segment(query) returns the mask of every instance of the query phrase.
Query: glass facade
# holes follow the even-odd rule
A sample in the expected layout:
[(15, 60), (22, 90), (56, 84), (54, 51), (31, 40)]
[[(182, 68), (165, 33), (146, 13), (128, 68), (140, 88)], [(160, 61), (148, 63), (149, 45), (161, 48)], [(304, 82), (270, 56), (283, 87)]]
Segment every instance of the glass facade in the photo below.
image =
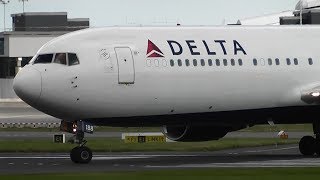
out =
[(4, 55), (4, 38), (0, 38), (0, 55)]
[(16, 72), (16, 64), (17, 66), (16, 59), (14, 58), (0, 58), (0, 78), (13, 78), (15, 76)]

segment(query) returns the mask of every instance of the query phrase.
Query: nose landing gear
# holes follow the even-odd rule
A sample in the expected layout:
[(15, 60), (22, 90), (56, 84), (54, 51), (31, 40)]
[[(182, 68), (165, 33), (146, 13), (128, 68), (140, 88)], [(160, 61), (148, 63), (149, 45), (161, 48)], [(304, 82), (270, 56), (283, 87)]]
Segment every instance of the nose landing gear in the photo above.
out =
[(84, 137), (84, 132), (77, 132), (77, 134), (75, 136), (75, 140), (79, 145), (71, 150), (70, 155), (71, 160), (75, 163), (84, 164), (88, 164), (92, 159), (92, 151), (87, 147), (85, 145), (87, 141), (83, 139)]
[(310, 136), (305, 136), (300, 140), (299, 145), (299, 149), (301, 153), (302, 154), (306, 156), (311, 156), (315, 154), (318, 154), (316, 155), (320, 156), (320, 122), (314, 122), (313, 125), (313, 129), (315, 136), (316, 137)]
[(61, 124), (60, 130), (71, 133), (75, 134), (74, 137), (69, 141), (72, 143), (78, 144), (78, 146), (72, 149), (70, 153), (70, 158), (74, 163), (81, 164), (88, 164), (92, 159), (92, 152), (89, 148), (85, 146), (87, 142), (84, 138), (84, 133), (93, 133), (93, 127), (91, 124), (87, 123), (84, 121), (78, 120), (80, 121), (70, 122), (62, 121)]

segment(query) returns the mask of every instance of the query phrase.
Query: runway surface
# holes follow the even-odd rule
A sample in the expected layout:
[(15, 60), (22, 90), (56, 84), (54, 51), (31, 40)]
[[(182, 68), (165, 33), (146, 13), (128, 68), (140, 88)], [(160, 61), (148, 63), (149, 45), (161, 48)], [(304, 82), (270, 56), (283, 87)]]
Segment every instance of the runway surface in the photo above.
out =
[(2, 174), (57, 173), (95, 172), (115, 171), (148, 170), (171, 169), (206, 168), (219, 168), (223, 167), (228, 168), (246, 168), (269, 167), (320, 167), (320, 158), (312, 157), (307, 158), (300, 155), (297, 145), (285, 145), (281, 146), (273, 146), (227, 150), (213, 152), (187, 153), (183, 152), (157, 153), (115, 153), (95, 154), (91, 163), (85, 165), (73, 164), (69, 159), (68, 154), (0, 154), (0, 173)]
[[(41, 153), (29, 154), (0, 154), (0, 174), (57, 173), (96, 172), (113, 171), (147, 170), (170, 169), (203, 168), (211, 168), (224, 167), (228, 168), (241, 167), (314, 167), (320, 167), (320, 158), (307, 158), (300, 155), (297, 145), (286, 145), (284, 146), (274, 146), (251, 148), (247, 148), (210, 152), (191, 153), (179, 152), (157, 153), (100, 153), (94, 154), (93, 160), (90, 164), (84, 165), (73, 164), (70, 160), (68, 154), (45, 154)], [(23, 103), (0, 103), (0, 123), (53, 123), (60, 122), (60, 120), (44, 114)], [(0, 132), (0, 139), (6, 139), (51, 138), (57, 132)], [(256, 137), (273, 138), (277, 136), (276, 132), (249, 133), (245, 132), (234, 132), (229, 134), (225, 137), (234, 138), (232, 137), (241, 138)], [(121, 132), (96, 132), (92, 135), (87, 135), (87, 137), (121, 137)], [(289, 138), (298, 138), (311, 133), (298, 132), (289, 132)]]
[(11, 102), (9, 103), (0, 103), (0, 123), (60, 123), (60, 120), (51, 116), (45, 114), (31, 107), (23, 102)]

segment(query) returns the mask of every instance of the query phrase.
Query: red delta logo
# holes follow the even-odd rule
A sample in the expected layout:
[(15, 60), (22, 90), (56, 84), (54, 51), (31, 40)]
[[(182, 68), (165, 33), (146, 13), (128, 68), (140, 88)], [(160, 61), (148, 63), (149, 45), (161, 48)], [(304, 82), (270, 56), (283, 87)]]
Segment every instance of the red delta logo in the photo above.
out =
[(146, 53), (147, 57), (148, 58), (160, 58), (164, 57), (164, 54), (162, 52), (152, 41), (148, 40), (148, 44), (147, 55)]

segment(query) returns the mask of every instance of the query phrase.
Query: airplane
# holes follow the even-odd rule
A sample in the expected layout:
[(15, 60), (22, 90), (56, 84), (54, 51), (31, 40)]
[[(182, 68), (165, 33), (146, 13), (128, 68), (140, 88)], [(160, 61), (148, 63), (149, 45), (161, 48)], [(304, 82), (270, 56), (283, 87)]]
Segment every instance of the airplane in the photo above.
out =
[(227, 133), (249, 127), (270, 122), (285, 124), (308, 123), (313, 124), (314, 136), (306, 136), (301, 139), (299, 145), (300, 152), (305, 156), (320, 155), (320, 79), (320, 55), (318, 46), (320, 34), (320, 26), (231, 26), (189, 27), (185, 26), (169, 27), (119, 27), (91, 28), (70, 33), (56, 38), (44, 45), (33, 58), (15, 77), (13, 88), (17, 95), (31, 106), (49, 115), (62, 119), (60, 130), (74, 134), (74, 141), (77, 145), (70, 153), (71, 160), (75, 163), (89, 163), (92, 159), (92, 151), (86, 146), (85, 133), (93, 133), (93, 126), (141, 127), (150, 126), (162, 126), (164, 135), (173, 141), (191, 142), (217, 140), (224, 137)]

